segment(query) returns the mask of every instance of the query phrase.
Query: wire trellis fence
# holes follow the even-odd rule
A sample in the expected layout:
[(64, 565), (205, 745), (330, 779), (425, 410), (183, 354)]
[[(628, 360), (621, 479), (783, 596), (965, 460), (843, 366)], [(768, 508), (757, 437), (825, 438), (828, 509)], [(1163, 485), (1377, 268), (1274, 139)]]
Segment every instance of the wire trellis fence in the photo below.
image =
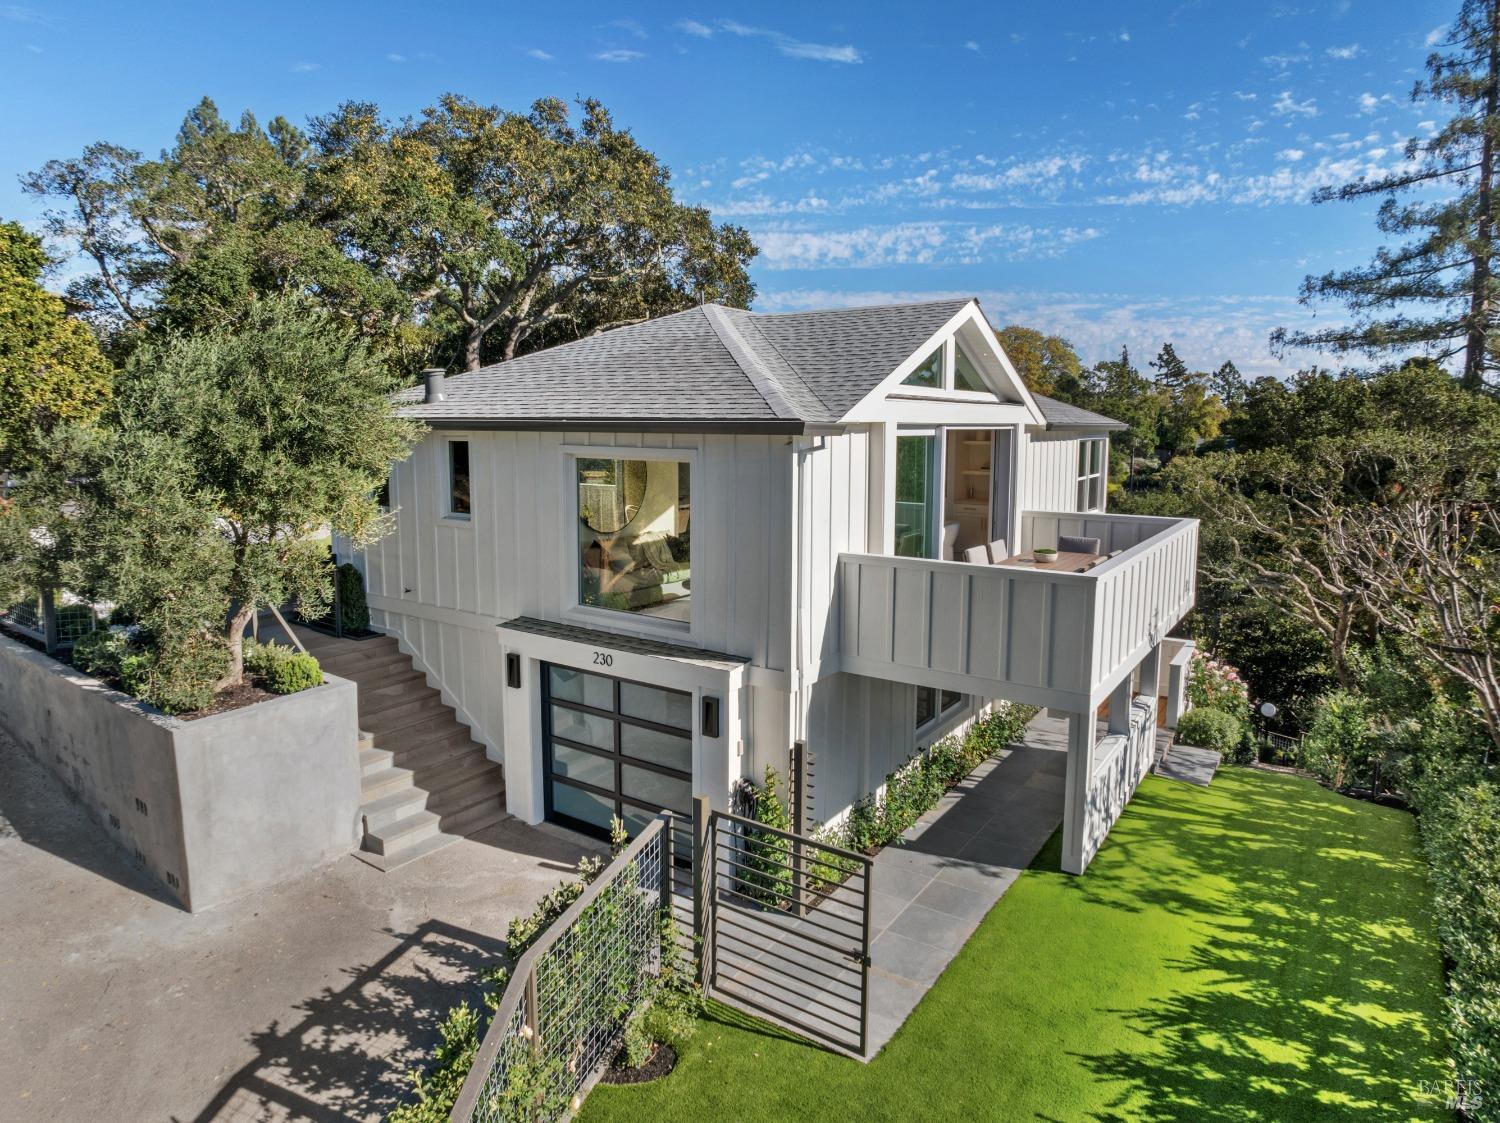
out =
[(620, 1046), (627, 1021), (641, 1001), (647, 976), (660, 973), (664, 913), (670, 906), (671, 828), (665, 815), (652, 821), (519, 960), (449, 1118), (456, 1123), (490, 1123), (522, 1117), (542, 1123), (563, 1117), (611, 1061)]
[(63, 593), (66, 602), (60, 604), (35, 592), (8, 606), (0, 616), (8, 627), (17, 633), (44, 644), (50, 653), (56, 648), (67, 647), (99, 627), (99, 619), (92, 605)]

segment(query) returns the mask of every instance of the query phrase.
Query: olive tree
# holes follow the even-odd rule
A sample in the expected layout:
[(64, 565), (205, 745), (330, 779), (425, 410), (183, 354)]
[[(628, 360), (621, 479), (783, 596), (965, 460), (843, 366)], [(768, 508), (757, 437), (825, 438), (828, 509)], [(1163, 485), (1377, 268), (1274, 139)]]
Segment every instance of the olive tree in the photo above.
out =
[[(314, 614), (325, 609), (332, 593), (325, 535), (330, 529), (363, 545), (387, 529), (374, 495), (392, 463), (405, 457), (418, 434), (417, 424), (398, 417), (389, 396), (397, 383), (382, 356), (332, 315), (288, 298), (260, 301), (239, 326), (197, 335), (168, 335), (148, 341), (133, 353), (119, 380), (112, 416), (113, 436), (92, 474), (91, 498), (81, 518), (90, 539), (89, 583), (148, 620), (158, 642), (186, 645), (190, 636), (213, 634), (216, 642), (200, 649), (205, 667), (216, 650), (223, 660), (218, 688), (237, 684), (243, 676), (242, 637), (259, 606), (297, 601)], [(191, 646), (176, 649), (187, 659)]]

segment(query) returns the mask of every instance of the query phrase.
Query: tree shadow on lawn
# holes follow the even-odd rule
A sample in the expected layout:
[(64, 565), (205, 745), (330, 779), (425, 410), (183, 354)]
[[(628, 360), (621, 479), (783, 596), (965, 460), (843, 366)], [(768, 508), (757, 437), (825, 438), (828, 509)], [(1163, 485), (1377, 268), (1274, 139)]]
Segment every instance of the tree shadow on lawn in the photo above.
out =
[(230, 1078), (192, 1123), (297, 1119), (328, 1123), (381, 1118), (405, 1097), (409, 1087), (405, 1073), (425, 1066), (439, 1039), (437, 1027), (452, 1006), (465, 999), (472, 1008), (481, 1009), (479, 973), (499, 961), (504, 942), (438, 921), (428, 921), (410, 933), (388, 932), (395, 942), (390, 951), (374, 963), (342, 969), (350, 981), (340, 989), (328, 988), (297, 1006), (307, 1016), (289, 1027), (276, 1022), (249, 1038), (258, 1054)]
[[(1109, 910), (1168, 912), (1191, 930), (1190, 949), (1163, 965), (1181, 981), (1168, 994), (1139, 1008), (1110, 1010), (1141, 1036), (1147, 1047), (1074, 1056), (1096, 1076), (1124, 1087), (1095, 1118), (1159, 1121), (1231, 1119), (1451, 1118), (1422, 1086), (1437, 1088), (1448, 1075), (1441, 1024), (1441, 970), (1435, 938), (1425, 919), (1429, 892), (1405, 812), (1359, 804), (1294, 777), (1273, 777), (1223, 770), (1211, 789), (1184, 789), (1159, 781), (1145, 783), (1086, 875), (1068, 883), (1067, 890)], [(1037, 861), (1038, 871), (1056, 868), (1055, 840)]]

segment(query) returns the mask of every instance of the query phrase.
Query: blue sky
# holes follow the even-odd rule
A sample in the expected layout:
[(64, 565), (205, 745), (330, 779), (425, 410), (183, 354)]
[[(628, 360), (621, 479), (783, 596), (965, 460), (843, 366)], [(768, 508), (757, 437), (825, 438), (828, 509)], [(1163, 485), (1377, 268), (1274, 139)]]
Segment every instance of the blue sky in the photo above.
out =
[(763, 249), (753, 268), (763, 311), (960, 294), (978, 295), (995, 323), (1020, 322), (1069, 336), (1087, 362), (1110, 356), (1123, 342), (1144, 362), (1166, 338), (1201, 368), (1232, 358), (1249, 373), (1284, 373), (1310, 356), (1277, 361), (1266, 350), (1269, 329), (1339, 319), (1337, 308), (1314, 320), (1294, 299), (1303, 274), (1364, 262), (1376, 245), (1372, 205), (1308, 204), (1311, 188), (1399, 166), (1404, 139), (1430, 130), (1442, 113), (1407, 100), (1431, 43), (1450, 23), (1457, 2), (1099, 3), (733, 5), (589, 3), (551, 4), (98, 4), (56, 0), (0, 7), (0, 216), (35, 221), (39, 205), (19, 192), (16, 175), (103, 138), (154, 153), (169, 142), (184, 112), (205, 93), (226, 113), (304, 119), (348, 99), (374, 100), (395, 117), (415, 112), (445, 90), (519, 109), (538, 96), (598, 97), (672, 168), (679, 194), (751, 229)]

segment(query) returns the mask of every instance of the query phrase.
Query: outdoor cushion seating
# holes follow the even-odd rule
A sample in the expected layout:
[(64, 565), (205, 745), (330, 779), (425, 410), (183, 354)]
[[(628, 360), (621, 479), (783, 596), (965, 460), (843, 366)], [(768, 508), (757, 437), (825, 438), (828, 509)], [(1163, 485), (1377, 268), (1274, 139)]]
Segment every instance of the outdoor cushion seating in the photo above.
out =
[(957, 560), (956, 542), (960, 529), (960, 524), (956, 522), (950, 522), (944, 525), (942, 544), (942, 558), (946, 560)]
[(1059, 553), (1074, 553), (1099, 554), (1101, 550), (1101, 539), (1092, 537), (1070, 536), (1059, 536), (1057, 546)]
[(964, 552), (964, 561), (971, 564), (988, 564), (989, 560), (988, 551), (986, 546), (981, 545), (966, 548)]
[(988, 559), (991, 564), (998, 564), (1004, 561), (1009, 555), (1008, 545), (1005, 539), (996, 539), (987, 544)]

